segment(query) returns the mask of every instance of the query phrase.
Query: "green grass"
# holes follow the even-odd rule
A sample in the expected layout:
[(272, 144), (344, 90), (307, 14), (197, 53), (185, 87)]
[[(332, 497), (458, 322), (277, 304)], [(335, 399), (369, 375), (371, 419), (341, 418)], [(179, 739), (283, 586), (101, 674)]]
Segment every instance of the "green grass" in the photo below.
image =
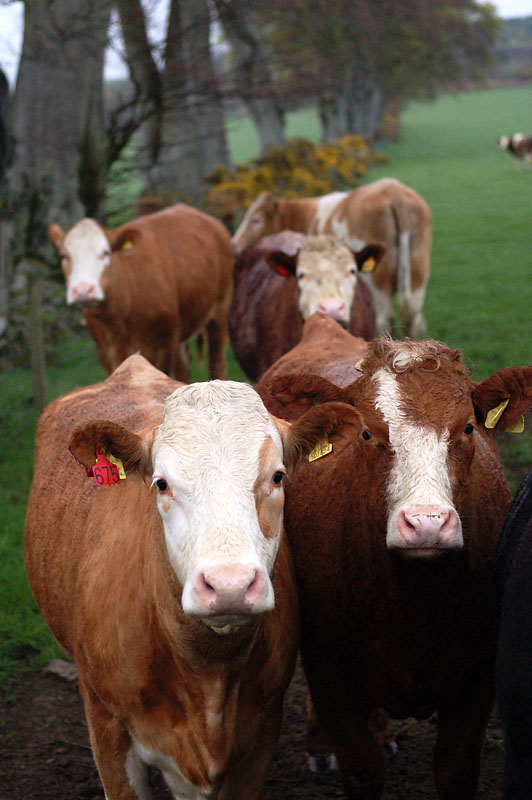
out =
[[(531, 220), (532, 171), (518, 171), (512, 158), (497, 147), (496, 140), (499, 134), (532, 130), (532, 86), (441, 97), (435, 104), (413, 104), (403, 116), (401, 142), (384, 147), (390, 163), (373, 169), (367, 180), (391, 174), (419, 191), (432, 208), (434, 226), (432, 273), (425, 305), (430, 336), (462, 349), (478, 381), (504, 366), (531, 363), (532, 270)], [(31, 479), (34, 439), (37, 416), (31, 402), (31, 376), (27, 370), (19, 369), (0, 376), (0, 440), (3, 446), (0, 458), (0, 500), (3, 524), (0, 530), (0, 681), (33, 663), (43, 663), (58, 650), (34, 606), (24, 574), (22, 548), (25, 507)], [(97, 361), (92, 340), (85, 333), (68, 336), (48, 364), (49, 400), (78, 386), (95, 382), (106, 376)], [(529, 430), (523, 436), (502, 436), (502, 454), (513, 492), (532, 464), (532, 438)], [(230, 140), (234, 161), (243, 161), (258, 154), (258, 142), (247, 119), (230, 124)], [(289, 116), (288, 133), (314, 139), (318, 136), (316, 112), (305, 110)], [(193, 359), (193, 380), (207, 378), (206, 363), (197, 365)], [(242, 380), (243, 375), (231, 354), (229, 372), (231, 378)]]

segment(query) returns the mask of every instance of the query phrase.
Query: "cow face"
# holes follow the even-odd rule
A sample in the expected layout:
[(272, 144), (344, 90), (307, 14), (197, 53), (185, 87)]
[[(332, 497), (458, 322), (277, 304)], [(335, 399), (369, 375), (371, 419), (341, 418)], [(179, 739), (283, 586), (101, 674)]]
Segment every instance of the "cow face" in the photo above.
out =
[(266, 236), (279, 231), (280, 227), (278, 216), (278, 208), (276, 198), (269, 192), (262, 192), (255, 200), (246, 212), (240, 225), (232, 238), (233, 247), (236, 255), (240, 254), (246, 246), (253, 243)]
[(297, 281), (299, 310), (304, 321), (317, 311), (327, 314), (344, 326), (350, 323), (352, 306), (356, 290), (358, 270), (372, 271), (386, 250), (380, 245), (370, 244), (355, 254), (333, 235), (308, 236), (299, 250), (277, 251), (267, 254), (266, 259), (272, 269), (282, 275), (295, 275)]
[(532, 404), (532, 367), (503, 369), (479, 385), (472, 381), (458, 351), (452, 351), (435, 342), (377, 340), (360, 366), (362, 377), (348, 388), (340, 389), (329, 384), (324, 391), (324, 379), (306, 375), (286, 376), (273, 382), (268, 391), (280, 399), (286, 410), (276, 407), (277, 414), (289, 412), (293, 404), (300, 411), (314, 401), (333, 399), (352, 402), (359, 415), (358, 433), (353, 442), (353, 462), (348, 466), (344, 456), (346, 491), (355, 492), (353, 516), (368, 520), (382, 532), (388, 549), (410, 557), (435, 557), (445, 552), (463, 549), (471, 500), (470, 491), (472, 471), (481, 484), (484, 479), (486, 494), (490, 491), (488, 473), (483, 476), (486, 463), (496, 459), (486, 427), (491, 425), (495, 413), (497, 428), (508, 429)]
[[(75, 432), (69, 448), (85, 466), (93, 466), (95, 449), (104, 449), (122, 460), (127, 471), (140, 472), (155, 494), (156, 507), (161, 520), (168, 561), (182, 588), (182, 609), (185, 614), (199, 617), (218, 633), (228, 633), (274, 606), (274, 592), (271, 578), (282, 536), (285, 475), (302, 453), (310, 451), (326, 432), (338, 438), (352, 414), (350, 407), (315, 408), (293, 426), (268, 414), (258, 395), (248, 385), (227, 381), (213, 381), (179, 388), (166, 400), (162, 425), (142, 438), (112, 423), (91, 423)], [(347, 422), (342, 419), (342, 409), (346, 414)]]
[(104, 301), (104, 289), (102, 285), (102, 275), (111, 262), (111, 245), (103, 229), (94, 220), (87, 218), (77, 222), (65, 235), (57, 224), (50, 225), (49, 236), (59, 251), (61, 258), (61, 264), (67, 284), (67, 294), (66, 298), (69, 305), (77, 303), (85, 305), (93, 305)]

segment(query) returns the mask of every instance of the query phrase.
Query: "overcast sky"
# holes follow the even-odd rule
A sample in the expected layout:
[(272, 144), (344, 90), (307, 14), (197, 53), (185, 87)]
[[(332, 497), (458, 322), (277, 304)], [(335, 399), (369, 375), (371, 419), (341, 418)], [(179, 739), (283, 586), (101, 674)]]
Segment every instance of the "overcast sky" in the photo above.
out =
[[(15, 2), (9, 5), (0, 5), (0, 65), (6, 73), (12, 86), (15, 80), (22, 37), (23, 2)], [(506, 18), (532, 15), (532, 0), (491, 0), (501, 17)], [(106, 76), (111, 77), (119, 77), (125, 74), (124, 70), (117, 56), (109, 51), (106, 66)]]

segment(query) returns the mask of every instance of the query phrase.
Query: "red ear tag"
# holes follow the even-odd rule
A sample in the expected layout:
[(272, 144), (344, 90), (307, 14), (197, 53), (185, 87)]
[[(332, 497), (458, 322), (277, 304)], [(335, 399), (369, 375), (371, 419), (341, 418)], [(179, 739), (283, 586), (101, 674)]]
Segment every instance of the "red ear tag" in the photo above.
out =
[(120, 483), (120, 477), (118, 467), (114, 464), (110, 462), (104, 452), (100, 451), (96, 451), (96, 463), (92, 468), (93, 475), (95, 480), (98, 485), (107, 485)]
[(284, 266), (278, 263), (274, 266), (276, 267), (276, 272), (280, 275), (284, 277), (288, 277), (290, 274), (289, 270)]

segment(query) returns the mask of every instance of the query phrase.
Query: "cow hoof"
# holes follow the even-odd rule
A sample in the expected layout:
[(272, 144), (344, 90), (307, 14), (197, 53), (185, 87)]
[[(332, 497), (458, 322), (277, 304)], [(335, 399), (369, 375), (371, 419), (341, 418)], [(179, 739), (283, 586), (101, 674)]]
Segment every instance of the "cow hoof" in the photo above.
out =
[(307, 754), (307, 764), (310, 771), (313, 775), (325, 774), (339, 770), (338, 769), (337, 761), (334, 752), (330, 754)]

